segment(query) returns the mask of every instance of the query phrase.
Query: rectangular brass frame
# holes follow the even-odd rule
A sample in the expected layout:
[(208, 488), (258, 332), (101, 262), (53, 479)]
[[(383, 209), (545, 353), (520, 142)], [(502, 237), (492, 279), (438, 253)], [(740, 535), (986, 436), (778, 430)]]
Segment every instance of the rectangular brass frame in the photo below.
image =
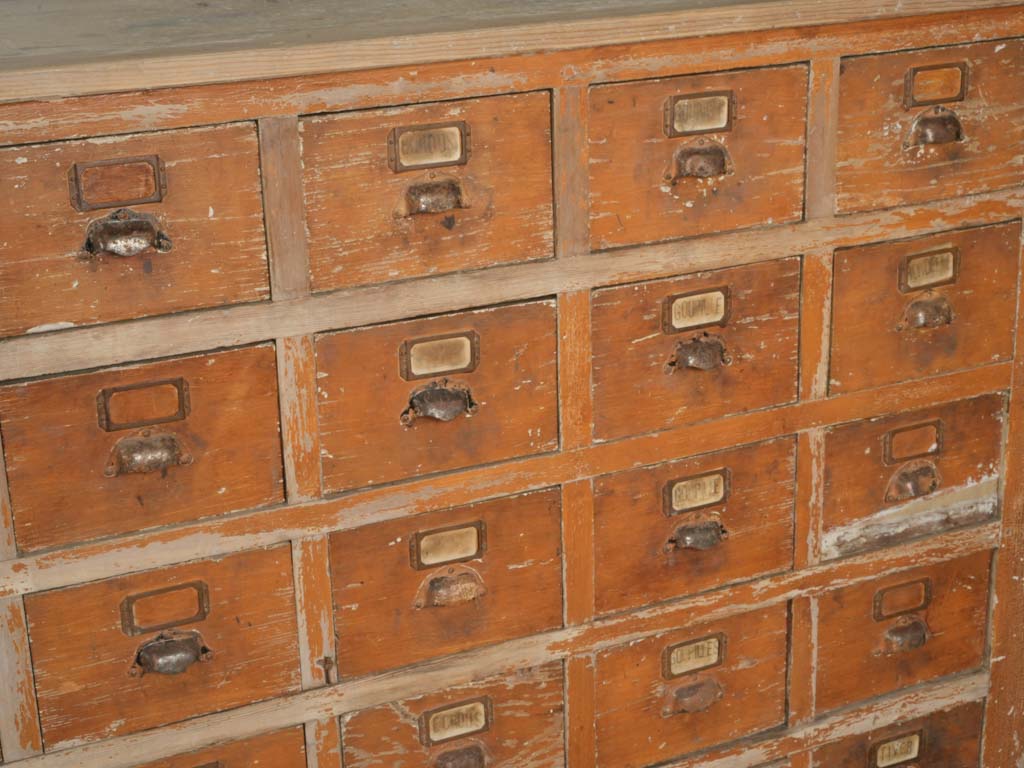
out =
[[(423, 570), (437, 568), (450, 563), (466, 562), (471, 560), (480, 558), (486, 551), (487, 547), (486, 530), (486, 525), (484, 521), (477, 521), (472, 523), (465, 523), (421, 531), (417, 531), (410, 540), (410, 559), (412, 567), (417, 570)], [(473, 555), (436, 564), (423, 564), (420, 555), (420, 542), (427, 536), (465, 528), (473, 527), (477, 529), (478, 544), (477, 550)]]
[[(203, 621), (208, 615), (210, 610), (210, 599), (208, 585), (200, 580), (157, 589), (141, 593), (130, 595), (123, 600), (120, 607), (122, 630), (127, 636), (134, 636), (156, 632), (175, 627)], [(135, 622), (134, 611), (135, 604), (141, 600), (152, 597), (186, 589), (194, 589), (197, 595), (198, 610), (194, 615), (178, 620), (151, 626), (140, 626)]]
[[(966, 62), (932, 65), (911, 68), (907, 73), (905, 83), (904, 106), (908, 109), (918, 107), (949, 103), (955, 103), (963, 101), (966, 97), (968, 86), (969, 69)], [(914, 97), (913, 89), (916, 76), (919, 72), (930, 71), (957, 68), (961, 71), (961, 90), (955, 97), (947, 99), (940, 99), (918, 100)]]
[[(894, 429), (886, 433), (884, 439), (884, 449), (883, 460), (886, 465), (896, 465), (914, 459), (940, 455), (944, 444), (944, 431), (941, 419), (933, 420)], [(915, 454), (897, 457), (893, 453), (892, 445), (894, 436), (926, 427), (934, 427), (936, 435), (936, 445), (934, 449)]]
[[(190, 395), (188, 382), (183, 378), (178, 378), (161, 380), (117, 387), (105, 388), (97, 395), (98, 423), (101, 428), (108, 432), (130, 429), (184, 420), (190, 414)], [(109, 404), (112, 396), (120, 392), (149, 388), (168, 384), (174, 386), (178, 392), (178, 408), (176, 412), (168, 416), (131, 422), (119, 423), (112, 420), (109, 414)]]
[[(733, 126), (735, 115), (735, 93), (731, 90), (679, 94), (669, 97), (666, 101), (664, 109), (664, 131), (667, 137), (674, 138), (730, 132)], [(728, 119), (724, 127), (703, 130), (687, 131), (676, 131), (675, 126), (675, 105), (680, 101), (688, 99), (714, 97), (723, 96), (728, 98)]]
[[(901, 293), (910, 293), (927, 290), (937, 287), (956, 283), (959, 278), (961, 263), (960, 249), (955, 247), (949, 248), (940, 248), (920, 253), (908, 254), (901, 259), (899, 267), (899, 289)], [(950, 252), (953, 256), (953, 274), (949, 279), (928, 284), (924, 286), (912, 287), (907, 282), (910, 261), (936, 254)]]
[[(930, 605), (932, 598), (932, 586), (930, 578), (924, 578), (881, 589), (875, 594), (873, 602), (873, 617), (875, 621), (879, 622), (916, 612), (925, 609)], [(885, 594), (895, 590), (911, 586), (918, 584), (923, 586), (924, 596), (922, 602), (915, 607), (892, 613), (883, 613), (882, 604)]]
[[(725, 633), (716, 633), (684, 641), (667, 646), (662, 653), (662, 674), (665, 680), (671, 680), (721, 666), (725, 662), (727, 651), (727, 638)], [(719, 643), (719, 657), (717, 661), (708, 665), (679, 674), (671, 674), (671, 654), (677, 648), (688, 645), (699, 643), (711, 639), (717, 639)]]
[[(697, 474), (674, 478), (666, 482), (663, 488), (663, 511), (666, 517), (674, 517), (709, 508), (726, 504), (731, 492), (731, 472), (726, 466), (722, 468)], [(678, 511), (674, 510), (672, 503), (672, 490), (674, 485), (681, 482), (707, 477), (714, 475), (723, 475), (723, 496), (720, 500)]]
[[(471, 153), (470, 141), (471, 137), (471, 131), (469, 125), (464, 121), (455, 121), (411, 126), (396, 127), (389, 133), (387, 145), (389, 167), (396, 173), (414, 170), (442, 167), (450, 167), (467, 164)], [(461, 144), (461, 154), (456, 160), (431, 163), (407, 164), (402, 163), (398, 149), (400, 137), (404, 134), (410, 132), (444, 128), (456, 127), (460, 130)]]
[[(407, 381), (412, 381), (460, 373), (468, 373), (473, 371), (479, 366), (480, 352), (480, 343), (479, 334), (473, 330), (417, 338), (406, 340), (402, 343), (399, 354), (400, 360), (400, 372), (403, 379)], [(471, 363), (465, 367), (441, 372), (417, 375), (412, 372), (411, 357), (412, 346), (426, 342), (436, 341), (453, 338), (469, 338), (471, 347)]]
[[(68, 175), (70, 200), (73, 206), (81, 212), (161, 202), (166, 193), (167, 183), (163, 164), (157, 155), (112, 159), (73, 164)], [(89, 203), (85, 198), (81, 183), (83, 171), (92, 168), (115, 165), (128, 165), (130, 164), (145, 164), (151, 167), (154, 177), (154, 193), (149, 196), (137, 198), (129, 198), (98, 204)]]
[[(485, 696), (460, 701), (430, 710), (422, 713), (419, 720), (420, 741), (427, 747), (448, 742), (478, 734), (489, 732), (493, 725), (493, 705), (490, 697)], [(485, 712), (485, 726), (478, 730), (444, 739), (436, 740), (431, 739), (429, 731), (429, 721), (435, 714), (459, 707), (482, 702)]]

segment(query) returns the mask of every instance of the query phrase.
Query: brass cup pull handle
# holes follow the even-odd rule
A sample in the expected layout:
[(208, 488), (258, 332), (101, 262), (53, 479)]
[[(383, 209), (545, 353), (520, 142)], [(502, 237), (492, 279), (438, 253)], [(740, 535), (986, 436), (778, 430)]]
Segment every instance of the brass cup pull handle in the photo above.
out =
[(913, 300), (905, 309), (899, 328), (901, 330), (913, 329), (918, 330), (938, 328), (952, 324), (954, 317), (953, 309), (948, 300), (941, 295)]
[(186, 672), (193, 664), (208, 661), (213, 657), (213, 653), (203, 640), (199, 632), (168, 630), (141, 645), (137, 651), (130, 671), (131, 675), (140, 677), (149, 673), (168, 675), (177, 675)]
[(407, 215), (437, 214), (468, 207), (459, 181), (451, 179), (412, 184), (406, 191), (405, 199)]
[(104, 472), (107, 477), (113, 477), (130, 474), (146, 474), (158, 471), (164, 473), (171, 467), (191, 464), (194, 459), (176, 435), (167, 433), (152, 433), (147, 430), (139, 434), (120, 439), (114, 446)]
[(434, 764), (434, 768), (485, 768), (486, 762), (483, 750), (478, 744), (462, 748), (446, 751), (439, 756)]
[(728, 175), (734, 171), (730, 155), (727, 149), (719, 143), (702, 139), (692, 144), (683, 147), (675, 154), (675, 172), (671, 180), (674, 185), (684, 179), (694, 178), (699, 179), (713, 178)]
[(716, 520), (708, 520), (687, 524), (679, 527), (668, 541), (665, 548), (667, 552), (679, 550), (690, 550), (705, 551), (710, 550), (718, 546), (728, 537), (728, 533), (722, 524)]
[(487, 590), (480, 575), (469, 567), (451, 567), (446, 574), (429, 576), (419, 588), (414, 605), (416, 609), (449, 607), (475, 602), (486, 595)]
[(90, 259), (106, 256), (118, 258), (126, 258), (138, 255), (148, 251), (163, 253), (171, 250), (172, 243), (169, 237), (162, 231), (156, 218), (152, 215), (139, 213), (122, 207), (103, 218), (91, 222), (87, 230), (86, 237), (81, 253), (82, 258)]
[(707, 678), (697, 682), (681, 686), (672, 693), (663, 714), (667, 717), (683, 714), (693, 714), (703, 712), (707, 710), (723, 697), (724, 692), (718, 681), (713, 678)]
[(886, 490), (885, 501), (891, 503), (904, 501), (928, 495), (937, 490), (942, 480), (935, 464), (927, 460), (915, 460), (903, 465), (890, 480)]
[(472, 416), (478, 409), (478, 405), (474, 400), (468, 387), (453, 383), (446, 379), (427, 384), (411, 393), (408, 407), (401, 413), (400, 420), (403, 425), (410, 426), (418, 419), (428, 419), (443, 422), (449, 422), (461, 415)]
[(900, 623), (888, 629), (885, 635), (886, 653), (900, 653), (919, 649), (927, 643), (930, 633), (927, 624), (923, 618), (916, 616), (910, 616)]
[(915, 119), (906, 143), (907, 147), (946, 145), (963, 141), (965, 136), (963, 126), (959, 118), (954, 111), (942, 106), (937, 106), (922, 114)]
[(678, 343), (674, 355), (667, 365), (667, 372), (672, 373), (677, 370), (693, 370), (708, 371), (723, 367), (731, 363), (731, 359), (726, 350), (725, 343), (720, 337), (708, 334), (704, 334), (687, 341)]

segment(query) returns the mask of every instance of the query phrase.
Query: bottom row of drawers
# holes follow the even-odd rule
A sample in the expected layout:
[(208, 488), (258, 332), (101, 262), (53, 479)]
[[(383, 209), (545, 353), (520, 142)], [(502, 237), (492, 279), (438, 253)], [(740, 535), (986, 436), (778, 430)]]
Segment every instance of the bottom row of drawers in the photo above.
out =
[[(299, 690), (299, 658), (289, 547), (283, 545), (29, 596), (26, 600), (41, 717), (48, 750), (154, 727)], [(782, 603), (718, 620), (692, 624), (596, 652), (594, 663), (598, 765), (608, 768), (636, 768), (719, 746), (741, 737), (785, 726), (790, 646), (790, 608)], [(820, 713), (934, 679), (984, 666), (992, 552), (983, 551), (944, 562), (837, 587), (817, 597), (816, 702)], [(347, 767), (393, 765), (395, 755), (422, 755), (422, 764), (445, 768), (556, 765), (563, 742), (563, 670), (560, 662), (507, 677), (350, 714), (342, 728)], [(530, 613), (506, 604), (500, 585), (470, 601), (454, 601), (455, 608), (499, 619), (504, 612)], [(425, 607), (425, 628), (443, 645), (445, 626), (444, 602)], [(402, 636), (401, 617), (380, 615), (375, 638)], [(343, 626), (346, 606), (337, 606)]]

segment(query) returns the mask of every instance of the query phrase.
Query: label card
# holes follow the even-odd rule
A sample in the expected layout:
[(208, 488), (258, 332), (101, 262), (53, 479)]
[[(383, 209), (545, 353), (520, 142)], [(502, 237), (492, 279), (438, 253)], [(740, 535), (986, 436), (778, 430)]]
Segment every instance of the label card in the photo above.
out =
[(393, 170), (397, 172), (416, 169), (465, 164), (468, 159), (469, 148), (468, 144), (469, 132), (468, 126), (463, 122), (393, 129), (388, 141), (389, 159)]
[(698, 509), (720, 503), (725, 500), (728, 490), (727, 473), (725, 469), (706, 474), (672, 481), (667, 485), (666, 500), (668, 504), (667, 513), (672, 514)]
[(693, 135), (731, 130), (733, 115), (732, 103), (734, 98), (732, 92), (711, 93), (677, 96), (670, 99), (666, 109), (666, 132), (669, 137)]
[(918, 758), (920, 754), (921, 740), (921, 733), (913, 733), (879, 744), (874, 751), (875, 758), (874, 763), (875, 768), (889, 768)]
[(421, 726), (425, 743), (430, 745), (439, 743), (488, 730), (490, 726), (491, 714), (489, 699), (480, 699), (426, 713), (421, 717)]
[(665, 332), (670, 333), (716, 325), (724, 325), (727, 318), (729, 305), (728, 293), (726, 289), (715, 290), (669, 297), (665, 302), (664, 317)]
[(905, 293), (956, 282), (959, 271), (959, 253), (954, 249), (946, 249), (922, 254), (911, 255), (905, 258), (900, 268), (900, 290)]
[(456, 527), (416, 533), (413, 540), (413, 565), (417, 568), (425, 568), (443, 564), (466, 561), (480, 557), (484, 548), (484, 522), (475, 523)]
[(673, 678), (704, 669), (716, 666), (723, 662), (725, 639), (723, 635), (715, 635), (694, 641), (687, 642), (672, 646), (665, 650), (663, 662), (663, 671), (666, 678)]
[(479, 353), (479, 340), (476, 332), (467, 332), (453, 335), (406, 341), (403, 345), (401, 352), (401, 372), (404, 379), (410, 380), (444, 374), (469, 372), (477, 368)]

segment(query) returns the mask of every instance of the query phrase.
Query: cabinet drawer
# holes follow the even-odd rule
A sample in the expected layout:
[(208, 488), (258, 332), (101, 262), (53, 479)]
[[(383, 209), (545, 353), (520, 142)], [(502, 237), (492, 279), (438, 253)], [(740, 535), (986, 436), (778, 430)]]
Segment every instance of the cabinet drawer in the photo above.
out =
[(792, 567), (795, 445), (792, 438), (781, 438), (770, 442), (595, 478), (595, 518), (596, 608), (601, 614), (695, 593)]
[(599, 768), (637, 768), (704, 749), (785, 723), (788, 612), (784, 604), (758, 611), (645, 639), (598, 653), (596, 660), (596, 725)]
[(155, 727), (203, 714), (227, 709), (297, 690), (300, 680), (290, 547), (283, 545), (269, 549), (254, 551), (32, 595), (25, 599), (43, 734), (47, 749), (56, 749)]
[(981, 522), (998, 514), (999, 500), (998, 484), (1002, 459), (1002, 444), (1007, 403), (1004, 395), (994, 394), (913, 412), (835, 427), (826, 432), (822, 556), (828, 559), (956, 527)]
[(195, 519), (279, 501), (283, 496), (275, 352), (271, 345), (248, 348), (0, 387), (0, 414), (17, 541), (23, 552)]
[(555, 303), (541, 301), (327, 334), (317, 338), (316, 347), (320, 396), (319, 408), (325, 489), (337, 491), (554, 450), (558, 441)]
[(0, 262), (0, 336), (54, 329), (269, 298), (269, 289), (257, 139), (254, 125), (249, 123), (0, 149), (0, 241), (4, 246), (4, 258)]
[(1024, 42), (1019, 39), (847, 58), (841, 64), (837, 156), (837, 210), (843, 212), (870, 210), (966, 195), (1020, 184), (1024, 179), (1024, 158), (1019, 151), (1024, 142)]
[(991, 553), (985, 551), (937, 565), (907, 571), (826, 593), (819, 600), (819, 625), (817, 679), (817, 702), (822, 712), (941, 677), (981, 667), (986, 649)]
[(523, 766), (553, 767), (565, 765), (564, 742), (563, 668), (561, 662), (520, 671), (508, 677), (493, 677), (479, 682), (354, 713), (342, 718), (344, 768), (394, 768), (399, 755), (402, 768), (519, 768)]
[(600, 441), (672, 427), (794, 401), (797, 395), (800, 259), (792, 258), (668, 279), (596, 290), (592, 299), (594, 410), (594, 434)]
[(801, 220), (803, 216), (805, 144), (808, 80), (806, 65), (719, 73), (593, 87), (590, 92), (589, 142), (591, 246), (594, 250)]
[(303, 727), (295, 727), (190, 753), (146, 764), (140, 768), (307, 768)]
[(890, 384), (1011, 359), (1013, 354), (1021, 228), (1020, 222), (937, 234), (923, 238), (836, 251), (830, 374), (830, 392), (837, 393)]
[[(555, 489), (447, 510), (332, 534), (331, 551), (340, 671), (343, 676), (357, 676), (554, 628), (562, 624), (562, 589), (560, 493)], [(381, 643), (381, 627), (387, 627), (388, 643)]]
[(307, 118), (302, 123), (303, 175), (313, 288), (322, 290), (552, 257), (553, 237), (550, 100), (547, 93), (530, 93)]
[(959, 768), (977, 768), (980, 764), (980, 748), (984, 705), (980, 702), (972, 702), (919, 719), (900, 723), (861, 735), (849, 737), (813, 750), (813, 765), (835, 768), (920, 768), (924, 766), (947, 766)]

